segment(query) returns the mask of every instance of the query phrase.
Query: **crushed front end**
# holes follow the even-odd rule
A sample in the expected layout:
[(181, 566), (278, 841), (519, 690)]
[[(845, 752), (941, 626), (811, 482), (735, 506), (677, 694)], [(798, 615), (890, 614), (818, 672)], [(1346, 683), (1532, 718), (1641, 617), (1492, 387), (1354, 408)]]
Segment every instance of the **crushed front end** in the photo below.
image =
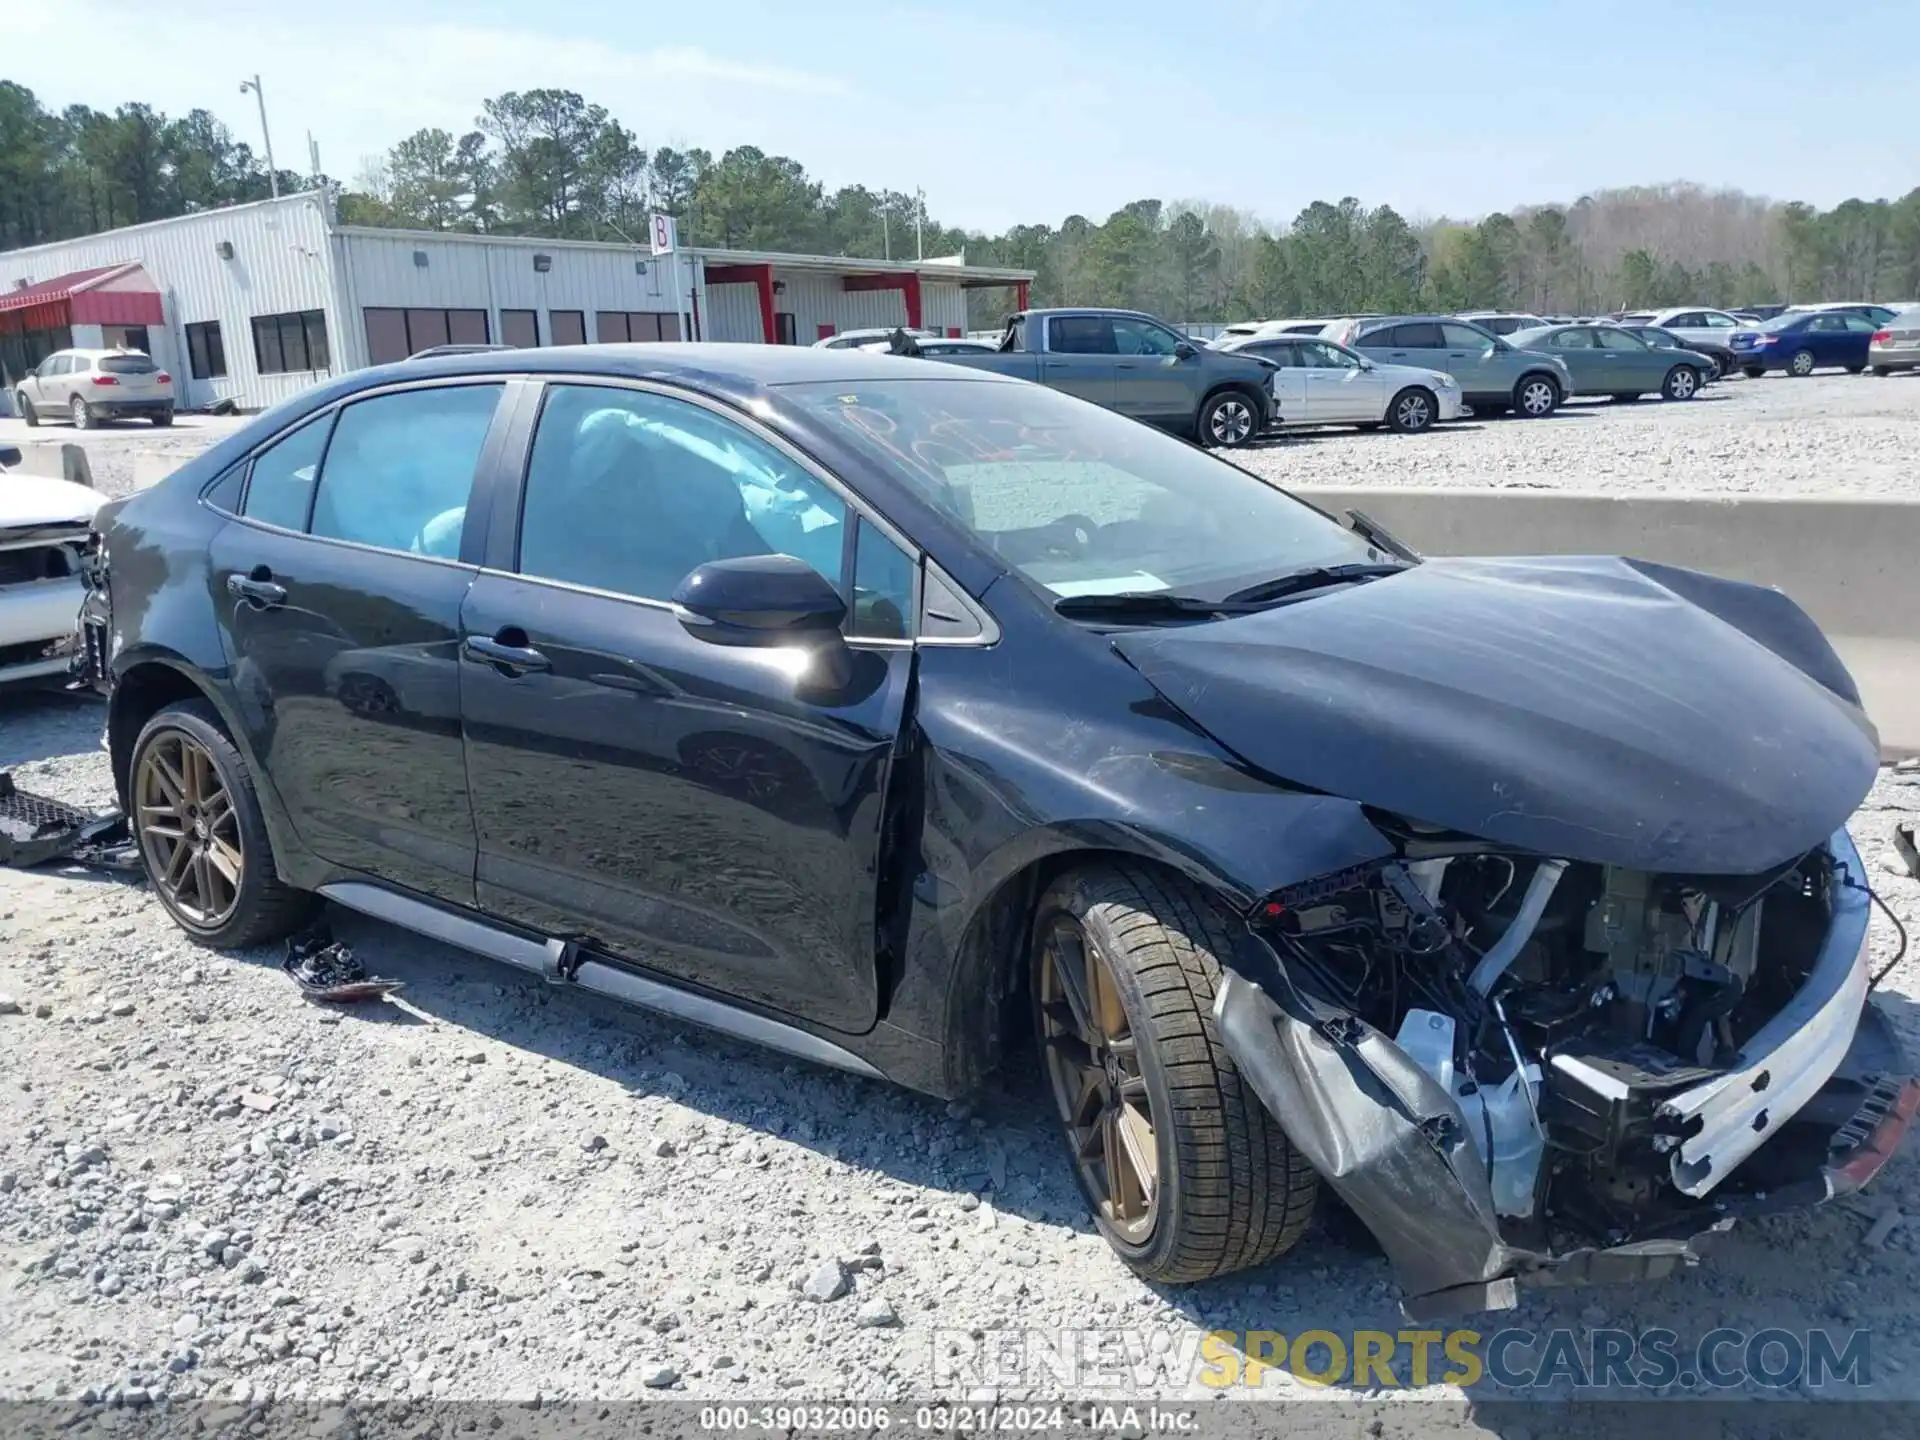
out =
[(1705, 1240), (1747, 1215), (1821, 1202), (1862, 1187), (1889, 1158), (1920, 1105), (1920, 1087), (1867, 992), (1869, 892), (1858, 855), (1845, 833), (1760, 875), (1657, 874), (1594, 863), (1550, 859), (1406, 825), (1395, 834), (1401, 856), (1277, 892), (1254, 909), (1246, 962), (1218, 990), (1215, 1013), (1226, 1046), (1291, 1139), (1380, 1240), (1404, 1284), (1408, 1312), (1423, 1317), (1514, 1305), (1519, 1287), (1644, 1280), (1699, 1262)]

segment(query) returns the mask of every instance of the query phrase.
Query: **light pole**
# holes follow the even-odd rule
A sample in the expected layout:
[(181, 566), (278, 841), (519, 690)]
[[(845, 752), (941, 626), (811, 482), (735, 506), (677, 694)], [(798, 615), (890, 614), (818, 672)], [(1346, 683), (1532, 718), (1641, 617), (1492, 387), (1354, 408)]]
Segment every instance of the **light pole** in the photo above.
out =
[(278, 182), (264, 100), (264, 94), (259, 75), (255, 74), (251, 79), (242, 81), (239, 88), (241, 93), (253, 92), (257, 99), (266, 153), (271, 193), (274, 198), (279, 198)]

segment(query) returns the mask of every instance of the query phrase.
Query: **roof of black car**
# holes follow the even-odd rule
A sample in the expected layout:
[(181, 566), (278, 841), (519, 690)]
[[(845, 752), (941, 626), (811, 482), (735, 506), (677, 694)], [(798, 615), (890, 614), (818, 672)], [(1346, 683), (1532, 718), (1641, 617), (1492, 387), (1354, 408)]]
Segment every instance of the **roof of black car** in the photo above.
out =
[(790, 384), (932, 379), (995, 382), (1005, 377), (953, 365), (929, 370), (929, 362), (854, 348), (834, 349), (751, 343), (701, 343), (667, 342), (646, 344), (603, 344), (517, 349), (416, 359), (353, 373), (364, 386), (402, 378), (448, 377), (499, 373), (592, 374), (664, 379), (724, 393), (737, 393)]

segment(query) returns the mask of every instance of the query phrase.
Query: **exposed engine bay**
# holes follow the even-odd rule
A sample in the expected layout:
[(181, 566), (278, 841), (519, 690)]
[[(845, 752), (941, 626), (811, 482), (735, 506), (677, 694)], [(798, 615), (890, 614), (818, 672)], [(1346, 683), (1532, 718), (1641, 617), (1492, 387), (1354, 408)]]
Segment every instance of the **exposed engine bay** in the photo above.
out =
[(1269, 897), (1257, 920), (1299, 986), (1387, 1035), (1460, 1106), (1470, 1144), (1487, 1172), (1503, 1235), (1533, 1245), (1550, 1232), (1570, 1232), (1586, 1243), (1617, 1244), (1659, 1228), (1674, 1208), (1715, 1188), (1725, 1170), (1688, 1170), (1673, 1154), (1702, 1121), (1663, 1108), (1669, 1097), (1701, 1087), (1740, 1063), (1744, 1047), (1804, 986), (1829, 928), (1835, 864), (1822, 848), (1756, 877), (1667, 875), (1490, 850), (1472, 851), (1402, 836), (1403, 859), (1335, 874)]

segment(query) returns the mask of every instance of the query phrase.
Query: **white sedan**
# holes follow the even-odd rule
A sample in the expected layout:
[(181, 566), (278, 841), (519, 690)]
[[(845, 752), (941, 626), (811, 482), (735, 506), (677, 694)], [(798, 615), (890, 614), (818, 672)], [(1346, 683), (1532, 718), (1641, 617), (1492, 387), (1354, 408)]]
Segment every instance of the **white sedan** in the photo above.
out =
[(1278, 365), (1273, 388), (1283, 426), (1355, 424), (1367, 429), (1383, 426), (1405, 433), (1424, 431), (1436, 423), (1458, 419), (1465, 409), (1460, 388), (1453, 375), (1423, 368), (1379, 363), (1334, 341), (1302, 336), (1280, 336), (1253, 339), (1221, 348), (1263, 357)]
[(80, 567), (91, 541), (91, 522), (103, 498), (90, 488), (58, 479), (21, 474), (9, 468), (17, 462), (18, 450), (0, 449), (0, 685), (66, 673), (84, 589)]

